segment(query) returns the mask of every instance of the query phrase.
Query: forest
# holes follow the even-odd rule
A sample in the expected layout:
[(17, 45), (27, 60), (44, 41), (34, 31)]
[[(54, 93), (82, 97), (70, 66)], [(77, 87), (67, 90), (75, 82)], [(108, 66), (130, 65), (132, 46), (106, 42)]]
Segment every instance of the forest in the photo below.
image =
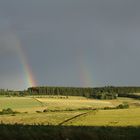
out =
[(140, 87), (121, 87), (107, 86), (105, 87), (89, 88), (71, 87), (34, 87), (28, 88), (27, 93), (31, 95), (56, 95), (73, 96), (81, 96), (89, 98), (102, 99), (116, 99), (118, 97), (127, 97), (136, 98), (140, 98), (140, 96), (135, 93), (140, 93)]
[(18, 96), (35, 95), (53, 95), (70, 96), (80, 96), (89, 98), (102, 99), (116, 99), (118, 97), (128, 97), (138, 99), (140, 99), (140, 95), (137, 93), (140, 93), (140, 87), (117, 87), (113, 86), (97, 87), (93, 88), (73, 87), (60, 87), (42, 86), (40, 87), (30, 87), (26, 90), (20, 91), (15, 91), (6, 89), (0, 89), (0, 95), (13, 96)]

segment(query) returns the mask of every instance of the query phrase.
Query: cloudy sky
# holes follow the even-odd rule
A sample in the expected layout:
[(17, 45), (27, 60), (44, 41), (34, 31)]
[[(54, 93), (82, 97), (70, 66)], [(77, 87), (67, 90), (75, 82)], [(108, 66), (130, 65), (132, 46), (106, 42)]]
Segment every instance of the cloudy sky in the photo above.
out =
[(64, 86), (88, 86), (90, 87), (111, 85), (118, 86), (130, 86), (128, 85), (140, 86), (140, 7), (140, 0), (0, 0), (0, 88), (23, 89), (27, 88), (29, 85), (25, 80), (31, 75), (27, 74), (27, 65), (32, 71), (32, 75), (36, 80), (37, 85)]

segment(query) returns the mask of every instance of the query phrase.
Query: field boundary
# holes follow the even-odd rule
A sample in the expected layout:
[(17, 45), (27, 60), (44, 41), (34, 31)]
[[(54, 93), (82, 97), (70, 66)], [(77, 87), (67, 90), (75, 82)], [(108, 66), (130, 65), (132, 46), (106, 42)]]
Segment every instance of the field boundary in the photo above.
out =
[(45, 104), (36, 98), (34, 97), (31, 98), (33, 99), (40, 103), (42, 107), (43, 106), (46, 106), (46, 104)]
[(93, 110), (79, 114), (75, 116), (65, 120), (57, 125), (59, 125), (59, 126), (63, 125), (63, 124), (75, 119), (82, 116), (86, 115), (91, 112), (93, 111), (97, 111), (95, 110), (97, 109)]

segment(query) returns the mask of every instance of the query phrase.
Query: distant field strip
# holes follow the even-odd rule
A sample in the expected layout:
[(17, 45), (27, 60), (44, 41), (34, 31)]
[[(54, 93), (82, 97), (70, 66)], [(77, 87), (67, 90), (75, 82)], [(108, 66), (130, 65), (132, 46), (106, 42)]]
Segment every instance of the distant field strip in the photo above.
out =
[(3, 122), (1, 123), (8, 124), (16, 124), (14, 123), (23, 124), (28, 124), (32, 125), (36, 124), (51, 125), (57, 125), (61, 123), (59, 122), (63, 122), (63, 121), (78, 115), (79, 114), (81, 114), (81, 111), (77, 112), (79, 111), (69, 112), (64, 112), (60, 111), (62, 112), (55, 112), (39, 113), (20, 113), (13, 116), (9, 115), (0, 115), (0, 123)]
[(40, 107), (41, 106), (39, 102), (38, 101), (33, 99), (34, 98), (22, 97), (8, 97), (10, 98), (5, 97), (1, 97), (0, 100), (0, 110), (3, 109), (9, 108), (16, 109), (22, 109), (27, 108)]
[(73, 109), (73, 110), (80, 109), (85, 109), (85, 110), (89, 108), (97, 108), (110, 107), (114, 107), (114, 105), (109, 101), (104, 101), (98, 100), (88, 99), (84, 98), (86, 99), (72, 99), (74, 98), (70, 99), (57, 99), (41, 98), (35, 98), (39, 101), (45, 104), (47, 104), (47, 109), (51, 110), (55, 109), (53, 110), (64, 110), (68, 109), (66, 110)]

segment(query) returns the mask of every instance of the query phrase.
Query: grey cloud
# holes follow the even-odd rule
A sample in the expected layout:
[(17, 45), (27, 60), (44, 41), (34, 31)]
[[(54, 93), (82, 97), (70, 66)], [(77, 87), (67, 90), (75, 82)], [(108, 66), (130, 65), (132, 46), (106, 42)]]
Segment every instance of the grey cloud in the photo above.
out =
[(140, 43), (139, 39), (140, 33), (140, 0), (73, 0), (69, 1), (63, 0), (13, 0), (0, 0), (0, 7), (0, 64), (4, 66), (3, 71), (0, 68), (0, 75), (10, 75), (10, 73), (7, 69), (9, 64), (13, 63), (14, 67), (12, 67), (14, 76), (17, 73), (21, 73), (21, 80), (23, 74), (20, 68), (20, 60), (17, 59), (16, 40), (20, 41), (22, 47), (26, 54), (27, 59), (32, 68), (39, 85), (44, 85), (48, 84), (53, 85), (62, 85), (66, 86), (69, 85), (82, 86), (83, 81), (80, 80), (81, 65), (87, 69), (87, 71), (93, 80), (89, 82), (94, 86), (99, 86), (108, 84), (117, 85), (139, 85), (140, 81), (139, 74), (140, 66), (139, 68)]

